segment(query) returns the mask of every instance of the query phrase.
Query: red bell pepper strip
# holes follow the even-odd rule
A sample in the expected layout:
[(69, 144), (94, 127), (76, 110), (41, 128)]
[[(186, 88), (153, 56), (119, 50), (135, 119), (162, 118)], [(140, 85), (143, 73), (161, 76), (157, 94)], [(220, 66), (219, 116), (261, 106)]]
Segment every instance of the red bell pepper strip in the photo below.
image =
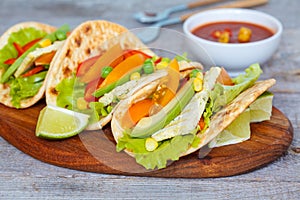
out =
[(14, 63), (17, 58), (11, 58), (7, 60), (4, 62), (4, 64), (11, 65)]
[(23, 49), (18, 43), (14, 42), (13, 44), (18, 53), (18, 57), (22, 55), (25, 51)]
[(45, 69), (44, 66), (40, 66), (42, 65), (38, 66), (30, 70), (21, 76), (23, 77), (27, 77), (35, 74), (44, 70)]
[(36, 43), (40, 41), (41, 39), (42, 38), (39, 38), (35, 39), (29, 42), (22, 47), (23, 50), (26, 51)]

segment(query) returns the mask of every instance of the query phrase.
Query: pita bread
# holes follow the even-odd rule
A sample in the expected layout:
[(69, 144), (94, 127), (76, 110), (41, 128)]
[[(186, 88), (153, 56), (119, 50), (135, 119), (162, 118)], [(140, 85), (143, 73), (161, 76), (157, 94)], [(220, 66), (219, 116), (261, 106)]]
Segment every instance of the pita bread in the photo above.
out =
[(88, 21), (83, 23), (73, 30), (67, 39), (62, 49), (55, 55), (54, 60), (51, 64), (51, 71), (47, 77), (46, 100), (47, 105), (56, 105), (58, 93), (55, 88), (63, 79), (67, 78), (72, 76), (72, 73), (76, 72), (79, 64), (85, 60), (89, 58), (97, 55), (101, 55), (114, 45), (118, 43), (121, 45), (122, 49), (133, 48), (131, 49), (142, 48), (146, 48), (139, 40), (124, 27), (114, 23), (106, 21), (100, 20), (95, 21)]
[[(10, 28), (1, 36), (0, 41), (0, 49), (1, 49), (7, 44), (9, 36), (13, 33), (25, 28), (34, 27), (35, 29), (42, 30), (48, 33), (50, 33), (56, 30), (56, 28), (52, 26), (49, 25), (36, 22), (25, 22), (14, 25)], [(14, 107), (11, 101), (12, 99), (9, 94), (10, 93), (10, 89), (9, 84), (5, 83), (6, 84), (0, 84), (0, 102), (5, 105), (9, 107)], [(31, 106), (41, 99), (44, 95), (45, 87), (45, 81), (38, 92), (34, 97), (22, 100), (21, 99), (20, 107), (22, 108), (26, 108)], [(0, 78), (3, 74), (5, 70), (0, 70)]]

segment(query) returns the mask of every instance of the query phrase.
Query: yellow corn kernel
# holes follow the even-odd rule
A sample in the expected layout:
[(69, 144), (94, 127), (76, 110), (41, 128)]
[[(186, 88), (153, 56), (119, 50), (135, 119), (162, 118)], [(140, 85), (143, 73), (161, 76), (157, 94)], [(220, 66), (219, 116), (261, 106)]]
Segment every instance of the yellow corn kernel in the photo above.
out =
[(145, 147), (147, 151), (154, 151), (158, 146), (158, 142), (153, 138), (147, 138), (145, 142)]
[(198, 78), (202, 80), (203, 80), (203, 73), (201, 72), (197, 72), (196, 77), (197, 78)]
[(81, 97), (77, 99), (77, 107), (80, 111), (81, 110), (87, 109), (88, 105), (87, 101), (85, 101), (84, 97)]
[(130, 80), (136, 80), (140, 79), (141, 76), (139, 72), (135, 72), (130, 75)]
[(39, 45), (42, 47), (46, 47), (51, 45), (52, 44), (50, 39), (43, 39), (43, 40), (39, 42)]
[(203, 80), (198, 78), (195, 78), (193, 81), (193, 85), (194, 91), (199, 92), (203, 89)]
[(218, 41), (222, 43), (229, 43), (230, 37), (230, 33), (228, 32), (225, 32), (221, 33), (221, 34), (218, 40)]
[(241, 27), (238, 34), (238, 41), (241, 42), (249, 42), (251, 38), (252, 33), (251, 29), (245, 27)]
[(166, 68), (169, 64), (168, 62), (163, 61), (159, 63), (156, 65), (156, 68), (157, 70)]

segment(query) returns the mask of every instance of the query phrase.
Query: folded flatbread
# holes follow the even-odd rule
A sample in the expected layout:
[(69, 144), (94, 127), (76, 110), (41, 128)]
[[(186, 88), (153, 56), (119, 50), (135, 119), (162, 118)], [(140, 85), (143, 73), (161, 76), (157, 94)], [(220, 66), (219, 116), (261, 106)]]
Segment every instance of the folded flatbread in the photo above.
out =
[[(24, 22), (15, 25), (10, 28), (1, 36), (0, 41), (0, 49), (4, 48), (7, 45), (12, 45), (13, 39), (9, 41), (10, 36), (14, 33), (19, 31), (20, 30), (32, 27), (33, 28), (37, 30), (41, 30), (47, 33), (50, 33), (56, 30), (56, 28), (52, 26), (49, 25), (36, 22)], [(0, 83), (0, 103), (10, 107), (15, 107), (12, 102), (12, 98), (10, 95), (11, 88), (9, 83)], [(29, 98), (23, 99), (21, 100), (20, 104), (20, 108), (26, 108), (31, 106), (44, 97), (45, 86), (45, 82), (44, 82), (37, 93), (33, 96)], [(1, 78), (5, 71), (5, 68), (0, 67), (0, 76)], [(27, 69), (24, 65), (23, 70)], [(57, 50), (58, 46), (57, 48), (54, 50)]]

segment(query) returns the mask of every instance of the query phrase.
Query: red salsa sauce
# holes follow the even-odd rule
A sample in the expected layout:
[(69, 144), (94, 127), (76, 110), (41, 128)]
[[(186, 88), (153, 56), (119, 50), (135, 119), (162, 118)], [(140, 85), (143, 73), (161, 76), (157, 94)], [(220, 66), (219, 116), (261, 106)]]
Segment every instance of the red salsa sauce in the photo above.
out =
[(222, 22), (217, 22), (209, 23), (202, 25), (192, 30), (192, 34), (193, 34), (201, 38), (212, 41), (218, 42), (218, 38), (214, 35), (216, 31), (229, 31), (230, 33), (230, 38), (228, 43), (241, 43), (238, 39), (239, 32), (241, 27), (245, 27), (251, 30), (251, 36), (249, 41), (246, 42), (253, 42), (265, 39), (274, 35), (274, 32), (268, 28), (260, 25), (246, 22), (228, 21), (220, 21)]

